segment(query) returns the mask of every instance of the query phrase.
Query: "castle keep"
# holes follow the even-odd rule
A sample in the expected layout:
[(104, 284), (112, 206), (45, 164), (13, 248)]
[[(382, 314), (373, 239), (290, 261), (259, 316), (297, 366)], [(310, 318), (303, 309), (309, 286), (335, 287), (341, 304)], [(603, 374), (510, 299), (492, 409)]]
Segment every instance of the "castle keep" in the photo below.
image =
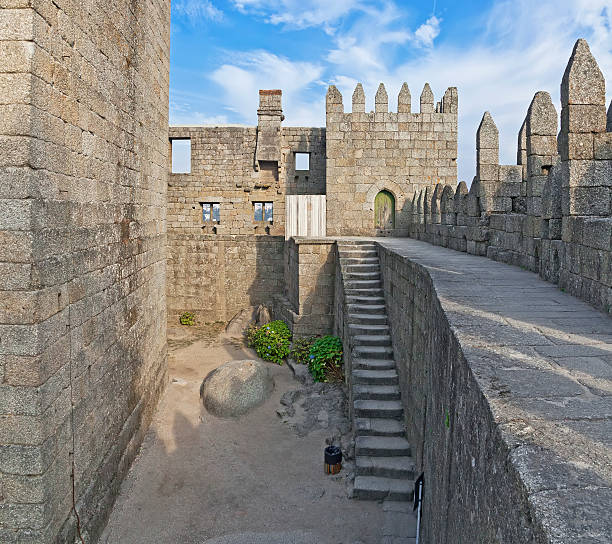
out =
[[(325, 128), (284, 126), (281, 90), (261, 90), (257, 126), (168, 126), (170, 3), (163, 0), (30, 2), (5, 0), (0, 10), (0, 398), (0, 543), (98, 542), (122, 481), (142, 442), (167, 383), (167, 320), (189, 309), (203, 321), (226, 321), (245, 308), (264, 303), (299, 336), (334, 333), (342, 339), (357, 455), (370, 458), (390, 443), (414, 464), (380, 474), (374, 459), (355, 479), (356, 497), (409, 499), (413, 475), (425, 473), (422, 540), (431, 544), (473, 542), (525, 544), (612, 541), (612, 443), (611, 439), (612, 309), (612, 106), (606, 110), (605, 80), (585, 40), (577, 41), (561, 81), (560, 119), (548, 92), (536, 92), (518, 137), (517, 165), (499, 165), (499, 135), (493, 117), (485, 112), (476, 137), (477, 169), (470, 185), (457, 181), (458, 92), (451, 86), (437, 102), (426, 84), (414, 114), (407, 84), (391, 106), (383, 84), (376, 93), (375, 111), (367, 113), (361, 84), (353, 92), (351, 113), (335, 86), (327, 91)], [(191, 140), (191, 172), (169, 173), (169, 154), (174, 140)]]

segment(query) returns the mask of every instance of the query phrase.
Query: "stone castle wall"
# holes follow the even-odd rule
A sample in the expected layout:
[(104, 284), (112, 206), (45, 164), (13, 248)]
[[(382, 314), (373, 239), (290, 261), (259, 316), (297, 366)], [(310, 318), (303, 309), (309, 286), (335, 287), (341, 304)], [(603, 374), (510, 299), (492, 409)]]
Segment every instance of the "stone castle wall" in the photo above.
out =
[[(176, 232), (197, 231), (208, 234), (255, 235), (263, 234), (284, 235), (285, 215), (285, 196), (293, 194), (325, 194), (325, 130), (315, 128), (283, 127), (277, 179), (272, 181), (261, 171), (256, 171), (254, 160), (257, 143), (257, 127), (219, 126), (195, 127), (170, 127), (169, 139), (188, 139), (191, 143), (191, 173), (177, 174), (170, 173), (168, 187), (168, 226)], [(271, 225), (254, 219), (253, 202), (273, 202), (274, 219)], [(202, 206), (203, 202), (220, 203), (220, 222), (204, 223), (202, 219)], [(295, 152), (310, 153), (310, 171), (295, 171)]]
[(381, 190), (389, 191), (395, 198), (395, 230), (385, 234), (406, 235), (410, 220), (410, 197), (419, 189), (438, 183), (455, 184), (457, 179), (457, 125), (458, 97), (456, 88), (448, 88), (441, 102), (434, 106), (434, 96), (427, 83), (420, 98), (420, 113), (411, 113), (411, 95), (405, 83), (398, 97), (398, 112), (389, 112), (388, 98), (385, 87), (381, 84), (376, 95), (375, 112), (365, 113), (365, 96), (360, 83), (355, 90), (352, 100), (352, 113), (344, 113), (343, 97), (333, 85), (327, 93), (327, 234), (333, 236), (364, 235), (368, 236), (377, 234), (374, 221), (374, 199)]
[(295, 336), (310, 336), (331, 334), (334, 326), (336, 259), (335, 240), (328, 238), (315, 238), (293, 237), (285, 243), (284, 258), (284, 293), (275, 297), (275, 313), (288, 324)]
[(558, 135), (558, 114), (547, 92), (536, 93), (519, 134), (517, 165), (499, 165), (499, 133), (490, 114), (485, 113), (477, 134), (477, 173), (469, 190), (463, 181), (457, 187), (441, 184), (415, 192), (411, 199), (412, 219), (408, 228), (410, 236), (435, 244), (488, 257), (534, 271), (569, 292), (608, 312), (612, 309), (611, 241), (612, 237), (611, 199), (612, 167), (612, 103), (606, 115), (605, 80), (585, 41), (578, 40), (561, 83), (561, 129)]
[[(282, 115), (279, 91), (261, 91), (260, 96), (259, 123), (257, 127), (223, 126), (199, 127), (170, 127), (168, 139), (189, 139), (191, 143), (191, 172), (187, 174), (169, 174), (167, 201), (170, 234), (168, 238), (168, 273), (167, 292), (169, 313), (173, 318), (185, 311), (193, 311), (204, 321), (228, 320), (245, 307), (270, 302), (276, 296), (284, 293), (284, 245), (286, 196), (296, 194), (325, 194), (325, 128), (281, 127)], [(273, 202), (273, 218), (272, 222), (255, 220), (254, 202)], [(203, 203), (219, 203), (219, 221), (203, 221)], [(310, 170), (296, 170), (295, 152), (309, 153)]]
[(198, 233), (177, 233), (170, 231), (168, 235), (168, 257), (167, 296), (169, 318), (176, 320), (185, 310), (196, 313), (200, 322), (228, 321), (241, 310), (248, 307), (271, 303), (274, 297), (284, 292), (284, 237), (275, 236), (235, 235), (217, 235)]
[(417, 474), (424, 471), (425, 483), (421, 537), (424, 542), (451, 544), (467, 542), (492, 543), (521, 543), (610, 542), (612, 525), (609, 514), (611, 469), (609, 392), (611, 323), (610, 318), (526, 271), (410, 239), (380, 238), (378, 243), (386, 301), (408, 438), (412, 445)]
[(0, 538), (1, 542), (74, 542), (79, 533), (86, 542), (96, 541), (124, 476), (142, 440), (166, 380), (166, 317), (165, 280), (168, 89), (170, 24), (170, 4), (161, 0), (127, 0), (80, 2), (70, 0), (59, 2), (4, 2), (0, 14), (0, 108), (0, 382), (0, 487), (1, 491)]

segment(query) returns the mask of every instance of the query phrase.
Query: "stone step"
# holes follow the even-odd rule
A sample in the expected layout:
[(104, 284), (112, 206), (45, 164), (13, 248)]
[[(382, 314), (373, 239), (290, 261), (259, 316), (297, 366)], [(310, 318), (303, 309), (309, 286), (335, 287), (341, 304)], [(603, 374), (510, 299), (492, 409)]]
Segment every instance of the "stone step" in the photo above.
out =
[(382, 288), (382, 283), (380, 279), (374, 280), (345, 279), (345, 277), (344, 282), (345, 291), (349, 289), (377, 288)]
[(355, 246), (351, 247), (347, 246), (342, 247), (341, 245), (338, 249), (340, 257), (351, 257), (357, 254), (368, 254), (371, 256), (378, 256), (378, 251), (376, 247), (363, 245), (364, 246)]
[(384, 499), (396, 501), (413, 501), (414, 482), (410, 480), (397, 479), (391, 478), (384, 478), (373, 476), (358, 476), (355, 478), (354, 491), (354, 497), (363, 500), (382, 500)]
[(355, 335), (353, 338), (353, 346), (391, 346), (391, 335), (373, 335), (369, 334), (363, 335)]
[(390, 335), (390, 330), (388, 325), (369, 325), (349, 324), (349, 333), (356, 336), (364, 334), (371, 335)]
[(342, 265), (343, 261), (356, 259), (360, 260), (367, 259), (378, 259), (378, 253), (375, 251), (357, 251), (353, 252), (347, 252), (338, 254)]
[(362, 258), (356, 257), (340, 257), (339, 261), (341, 265), (348, 265), (346, 266), (355, 265), (376, 265), (380, 266), (380, 261), (378, 257), (366, 257)]
[(361, 296), (347, 295), (346, 300), (347, 304), (361, 304), (370, 305), (368, 304), (380, 305), (385, 303), (385, 298), (383, 297)]
[(399, 378), (396, 369), (386, 370), (365, 370), (355, 369), (352, 373), (354, 384), (375, 385), (395, 385), (399, 383)]
[(356, 417), (375, 418), (389, 418), (402, 419), (403, 415), (403, 408), (401, 402), (397, 400), (391, 401), (367, 400), (354, 400), (354, 410)]
[(388, 323), (388, 319), (386, 314), (355, 313), (348, 313), (348, 320), (349, 324), (376, 325), (383, 325)]
[(341, 263), (341, 265), (346, 272), (375, 272), (380, 273), (380, 267), (379, 263), (365, 263), (362, 262), (358, 263), (345, 264)]
[(353, 355), (355, 358), (376, 359), (393, 359), (393, 348), (390, 346), (369, 346), (361, 345), (359, 346), (353, 346)]
[(388, 478), (407, 479), (414, 480), (415, 476), (415, 464), (413, 458), (408, 456), (375, 457), (369, 456), (357, 456), (355, 460), (356, 464), (356, 476), (374, 476)]
[(355, 384), (353, 387), (353, 398), (357, 400), (400, 400), (400, 391), (398, 385), (381, 385), (359, 384)]
[(383, 297), (384, 295), (383, 289), (380, 287), (375, 288), (353, 288), (345, 289), (345, 296), (366, 296)]
[(380, 270), (368, 271), (354, 271), (346, 270), (343, 274), (345, 281), (350, 282), (354, 280), (361, 281), (380, 281), (381, 277)]
[(353, 358), (352, 363), (353, 371), (358, 370), (369, 370), (373, 371), (390, 370), (396, 370), (395, 361), (392, 359), (377, 359), (357, 358)]
[(357, 313), (380, 314), (386, 314), (386, 305), (382, 304), (347, 304), (348, 311), (351, 313)]
[(355, 442), (355, 453), (356, 457), (363, 455), (368, 456), (381, 457), (404, 456), (411, 456), (411, 450), (410, 443), (403, 437), (367, 436), (357, 436)]
[(397, 419), (383, 418), (355, 418), (355, 424), (354, 425), (356, 436), (392, 436), (403, 437), (405, 434), (405, 429), (403, 423)]
[(344, 248), (367, 247), (377, 248), (377, 244), (374, 242), (366, 240), (354, 240), (352, 241), (338, 241), (338, 247)]

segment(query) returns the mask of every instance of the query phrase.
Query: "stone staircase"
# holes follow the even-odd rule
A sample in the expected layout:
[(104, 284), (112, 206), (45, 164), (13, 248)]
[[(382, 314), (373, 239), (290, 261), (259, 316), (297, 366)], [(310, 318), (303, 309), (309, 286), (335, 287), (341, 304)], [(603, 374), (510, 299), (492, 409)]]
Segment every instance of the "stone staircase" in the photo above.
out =
[(354, 485), (354, 496), (359, 499), (405, 501), (412, 500), (414, 483), (414, 462), (412, 458), (410, 445), (406, 439), (403, 421), (403, 413), (383, 290), (379, 258), (376, 244), (365, 241), (338, 241), (338, 248), (345, 299), (352, 367), (350, 374), (353, 406), (353, 419), (355, 434), (356, 475)]

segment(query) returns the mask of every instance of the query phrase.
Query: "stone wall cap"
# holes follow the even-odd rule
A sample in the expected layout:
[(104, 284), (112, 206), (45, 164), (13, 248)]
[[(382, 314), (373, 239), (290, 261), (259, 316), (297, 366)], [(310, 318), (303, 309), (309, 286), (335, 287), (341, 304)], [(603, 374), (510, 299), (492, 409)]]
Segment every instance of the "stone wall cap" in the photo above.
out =
[(239, 124), (192, 124), (188, 125), (176, 124), (168, 126), (170, 129), (181, 128), (191, 128), (195, 129), (204, 128), (257, 128), (253, 125)]
[(336, 243), (336, 238), (312, 238), (300, 236), (298, 237), (292, 237), (296, 244), (306, 244), (317, 245), (332, 244)]

